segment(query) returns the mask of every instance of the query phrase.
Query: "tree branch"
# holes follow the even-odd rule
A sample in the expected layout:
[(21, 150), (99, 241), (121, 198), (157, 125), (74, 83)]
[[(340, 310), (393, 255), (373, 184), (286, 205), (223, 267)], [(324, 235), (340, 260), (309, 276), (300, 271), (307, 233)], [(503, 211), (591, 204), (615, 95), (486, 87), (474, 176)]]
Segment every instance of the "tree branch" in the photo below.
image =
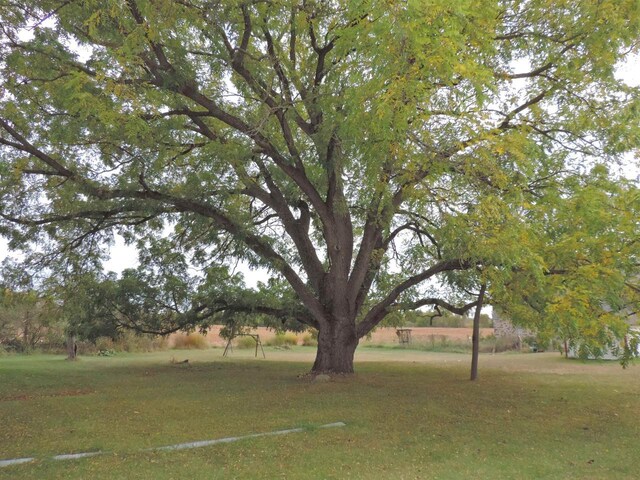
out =
[(389, 308), (401, 294), (410, 288), (440, 273), (447, 271), (462, 270), (471, 268), (472, 264), (465, 260), (453, 259), (455, 260), (443, 260), (426, 270), (405, 280), (390, 291), (379, 303), (372, 307), (363, 319), (357, 326), (357, 334), (359, 338), (365, 335), (383, 319)]

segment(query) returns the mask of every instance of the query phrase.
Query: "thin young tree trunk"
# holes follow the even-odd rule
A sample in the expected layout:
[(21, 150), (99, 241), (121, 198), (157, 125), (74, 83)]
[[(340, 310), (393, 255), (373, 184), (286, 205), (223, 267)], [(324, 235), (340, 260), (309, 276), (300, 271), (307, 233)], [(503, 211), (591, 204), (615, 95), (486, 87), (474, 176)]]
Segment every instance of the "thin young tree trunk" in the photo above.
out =
[(472, 358), (470, 379), (473, 381), (477, 380), (478, 374), (479, 339), (479, 331), (481, 310), (483, 303), (486, 286), (485, 282), (481, 286), (478, 298), (478, 303), (475, 311), (473, 325), (472, 350)]
[(70, 360), (75, 360), (77, 356), (77, 352), (76, 339), (74, 335), (69, 335), (67, 338), (67, 355), (68, 353), (67, 359)]

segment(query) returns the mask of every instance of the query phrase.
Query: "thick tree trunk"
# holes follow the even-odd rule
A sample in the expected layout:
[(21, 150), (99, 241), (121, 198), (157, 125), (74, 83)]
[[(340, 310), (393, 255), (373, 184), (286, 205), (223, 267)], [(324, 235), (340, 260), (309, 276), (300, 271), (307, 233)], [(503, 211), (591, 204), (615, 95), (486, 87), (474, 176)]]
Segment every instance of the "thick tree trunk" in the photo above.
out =
[(359, 340), (356, 334), (354, 323), (343, 319), (342, 321), (328, 324), (319, 329), (317, 355), (311, 373), (315, 375), (322, 374), (349, 374), (354, 372), (354, 355)]

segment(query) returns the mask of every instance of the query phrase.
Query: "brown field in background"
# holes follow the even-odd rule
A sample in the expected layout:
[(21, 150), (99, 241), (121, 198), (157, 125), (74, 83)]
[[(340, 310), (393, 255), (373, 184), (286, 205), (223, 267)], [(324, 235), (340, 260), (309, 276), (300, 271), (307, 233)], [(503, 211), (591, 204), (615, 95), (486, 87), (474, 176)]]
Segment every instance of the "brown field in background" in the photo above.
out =
[[(419, 342), (427, 341), (433, 337), (440, 338), (444, 337), (451, 340), (458, 341), (471, 340), (472, 328), (418, 327), (410, 328), (412, 341)], [(398, 338), (395, 327), (384, 327), (376, 329), (370, 336), (361, 340), (360, 344), (398, 344)], [(209, 330), (206, 336), (207, 340), (211, 346), (224, 347), (226, 342), (219, 334), (222, 326), (214, 325)], [(250, 330), (250, 333), (258, 334), (263, 343), (274, 337), (277, 332), (263, 327), (260, 327)], [(494, 334), (493, 328), (481, 328), (480, 333), (481, 337), (486, 337)], [(182, 335), (180, 332), (169, 336), (169, 344), (173, 347), (173, 340), (176, 335)], [(304, 333), (298, 333), (298, 340), (300, 344)]]

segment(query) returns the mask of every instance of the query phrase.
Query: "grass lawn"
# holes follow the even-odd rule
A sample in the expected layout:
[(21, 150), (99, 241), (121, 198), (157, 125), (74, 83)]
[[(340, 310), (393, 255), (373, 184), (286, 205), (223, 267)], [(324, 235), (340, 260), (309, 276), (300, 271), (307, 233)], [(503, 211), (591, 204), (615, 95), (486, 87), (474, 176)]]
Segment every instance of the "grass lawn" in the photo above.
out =
[[(0, 358), (0, 460), (22, 457), (36, 457), (33, 463), (0, 468), (0, 479), (110, 478), (179, 479), (253, 478), (478, 479), (500, 478), (517, 479), (640, 479), (640, 364), (623, 371), (617, 363), (568, 361), (553, 353), (482, 355), (479, 383), (468, 382), (468, 355), (363, 348), (357, 353), (357, 375), (316, 384), (296, 377), (310, 368), (314, 349), (299, 346), (290, 351), (267, 350), (267, 360), (254, 359), (249, 351), (236, 350), (230, 358), (222, 358), (220, 349), (82, 358), (74, 363), (55, 356), (13, 356)], [(174, 452), (142, 451), (151, 447), (285, 429), (304, 426), (306, 431)], [(108, 454), (79, 460), (53, 461), (52, 455), (101, 450)], [(347, 423), (344, 428), (318, 429), (313, 427), (339, 421)], [(171, 365), (171, 357), (191, 359), (189, 365)]]

